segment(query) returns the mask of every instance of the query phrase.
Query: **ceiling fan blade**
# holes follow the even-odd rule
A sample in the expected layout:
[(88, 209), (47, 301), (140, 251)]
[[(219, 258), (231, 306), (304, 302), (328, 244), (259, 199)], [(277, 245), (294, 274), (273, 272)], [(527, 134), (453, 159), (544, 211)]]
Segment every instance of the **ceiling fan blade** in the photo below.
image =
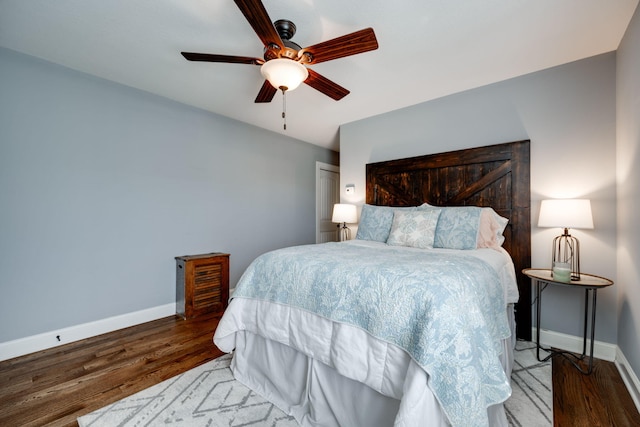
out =
[(309, 52), (313, 57), (309, 64), (314, 64), (378, 49), (378, 43), (374, 32), (372, 28), (367, 28), (362, 30), (352, 33), (302, 49), (302, 52)]
[(273, 44), (277, 45), (279, 48), (278, 50), (282, 49), (284, 45), (263, 4), (260, 0), (234, 0), (236, 4), (263, 43), (266, 48)]
[(350, 93), (350, 91), (323, 76), (316, 72), (311, 69), (307, 69), (309, 74), (307, 78), (304, 83), (310, 86), (328, 96), (337, 101), (341, 99)]
[(210, 54), (199, 53), (189, 52), (180, 52), (187, 60), (192, 61), (216, 62), (229, 63), (253, 64), (258, 65), (260, 60), (256, 58), (237, 56), (226, 55)]
[(277, 89), (270, 84), (268, 80), (265, 80), (254, 102), (257, 103), (267, 103), (271, 102), (277, 91)]

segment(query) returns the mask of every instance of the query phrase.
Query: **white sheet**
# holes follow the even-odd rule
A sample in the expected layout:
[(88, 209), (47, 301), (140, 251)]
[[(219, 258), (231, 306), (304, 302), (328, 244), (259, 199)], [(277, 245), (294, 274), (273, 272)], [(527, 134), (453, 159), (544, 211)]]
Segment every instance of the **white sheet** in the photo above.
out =
[[(449, 426), (446, 416), (428, 386), (429, 376), (402, 350), (394, 345), (377, 340), (359, 328), (343, 324), (333, 324), (328, 320), (304, 311), (253, 300), (237, 299), (230, 302), (236, 307), (228, 312), (227, 321), (220, 323), (213, 340), (222, 351), (229, 352), (235, 350), (232, 368), (237, 379), (275, 404), (288, 414), (293, 415), (302, 426), (399, 426)], [(503, 340), (502, 365), (508, 378), (512, 370), (514, 338)], [(507, 426), (503, 404), (493, 406), (488, 412), (490, 426)], [(292, 319), (298, 328), (283, 331), (277, 326), (288, 323)], [(515, 331), (513, 305), (508, 306), (511, 331)], [(470, 420), (469, 425), (475, 425), (474, 420)], [(321, 333), (330, 329), (330, 334)]]

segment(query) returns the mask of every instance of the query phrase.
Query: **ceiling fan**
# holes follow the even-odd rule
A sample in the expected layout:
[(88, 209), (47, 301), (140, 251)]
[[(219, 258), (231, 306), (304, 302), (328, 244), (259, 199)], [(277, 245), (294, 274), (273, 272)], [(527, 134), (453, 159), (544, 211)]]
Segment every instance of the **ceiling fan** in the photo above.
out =
[(314, 71), (306, 66), (378, 49), (377, 39), (372, 28), (368, 28), (304, 48), (290, 40), (297, 29), (292, 22), (285, 19), (272, 22), (261, 0), (234, 0), (234, 1), (265, 46), (263, 58), (188, 52), (180, 52), (187, 60), (194, 61), (234, 63), (260, 65), (265, 80), (255, 100), (256, 103), (267, 103), (271, 101), (278, 89), (285, 91), (294, 89), (303, 82), (335, 100), (339, 100), (349, 94), (348, 90)]

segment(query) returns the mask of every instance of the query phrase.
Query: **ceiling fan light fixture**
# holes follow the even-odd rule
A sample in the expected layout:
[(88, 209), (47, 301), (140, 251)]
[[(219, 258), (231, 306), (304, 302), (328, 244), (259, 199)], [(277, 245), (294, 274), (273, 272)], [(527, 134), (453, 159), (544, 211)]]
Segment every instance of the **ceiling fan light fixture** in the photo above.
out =
[(295, 89), (308, 78), (308, 71), (306, 67), (300, 63), (294, 60), (285, 58), (277, 58), (265, 62), (261, 67), (261, 73), (269, 82), (273, 87), (286, 91), (290, 91)]

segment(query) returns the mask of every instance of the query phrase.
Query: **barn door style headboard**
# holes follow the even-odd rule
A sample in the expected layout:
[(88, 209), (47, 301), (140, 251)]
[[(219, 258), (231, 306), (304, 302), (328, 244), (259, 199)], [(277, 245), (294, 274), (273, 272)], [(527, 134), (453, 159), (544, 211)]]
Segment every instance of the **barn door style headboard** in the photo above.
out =
[(503, 246), (510, 254), (514, 262), (520, 297), (516, 307), (517, 337), (531, 341), (531, 284), (529, 279), (522, 274), (522, 269), (530, 267), (531, 258), (530, 175), (530, 140), (521, 141), (415, 157), (367, 164), (366, 169), (366, 203), (373, 205), (396, 206), (416, 206), (426, 202), (436, 206), (472, 206), (491, 207), (500, 215), (510, 220), (504, 233), (505, 239)]

